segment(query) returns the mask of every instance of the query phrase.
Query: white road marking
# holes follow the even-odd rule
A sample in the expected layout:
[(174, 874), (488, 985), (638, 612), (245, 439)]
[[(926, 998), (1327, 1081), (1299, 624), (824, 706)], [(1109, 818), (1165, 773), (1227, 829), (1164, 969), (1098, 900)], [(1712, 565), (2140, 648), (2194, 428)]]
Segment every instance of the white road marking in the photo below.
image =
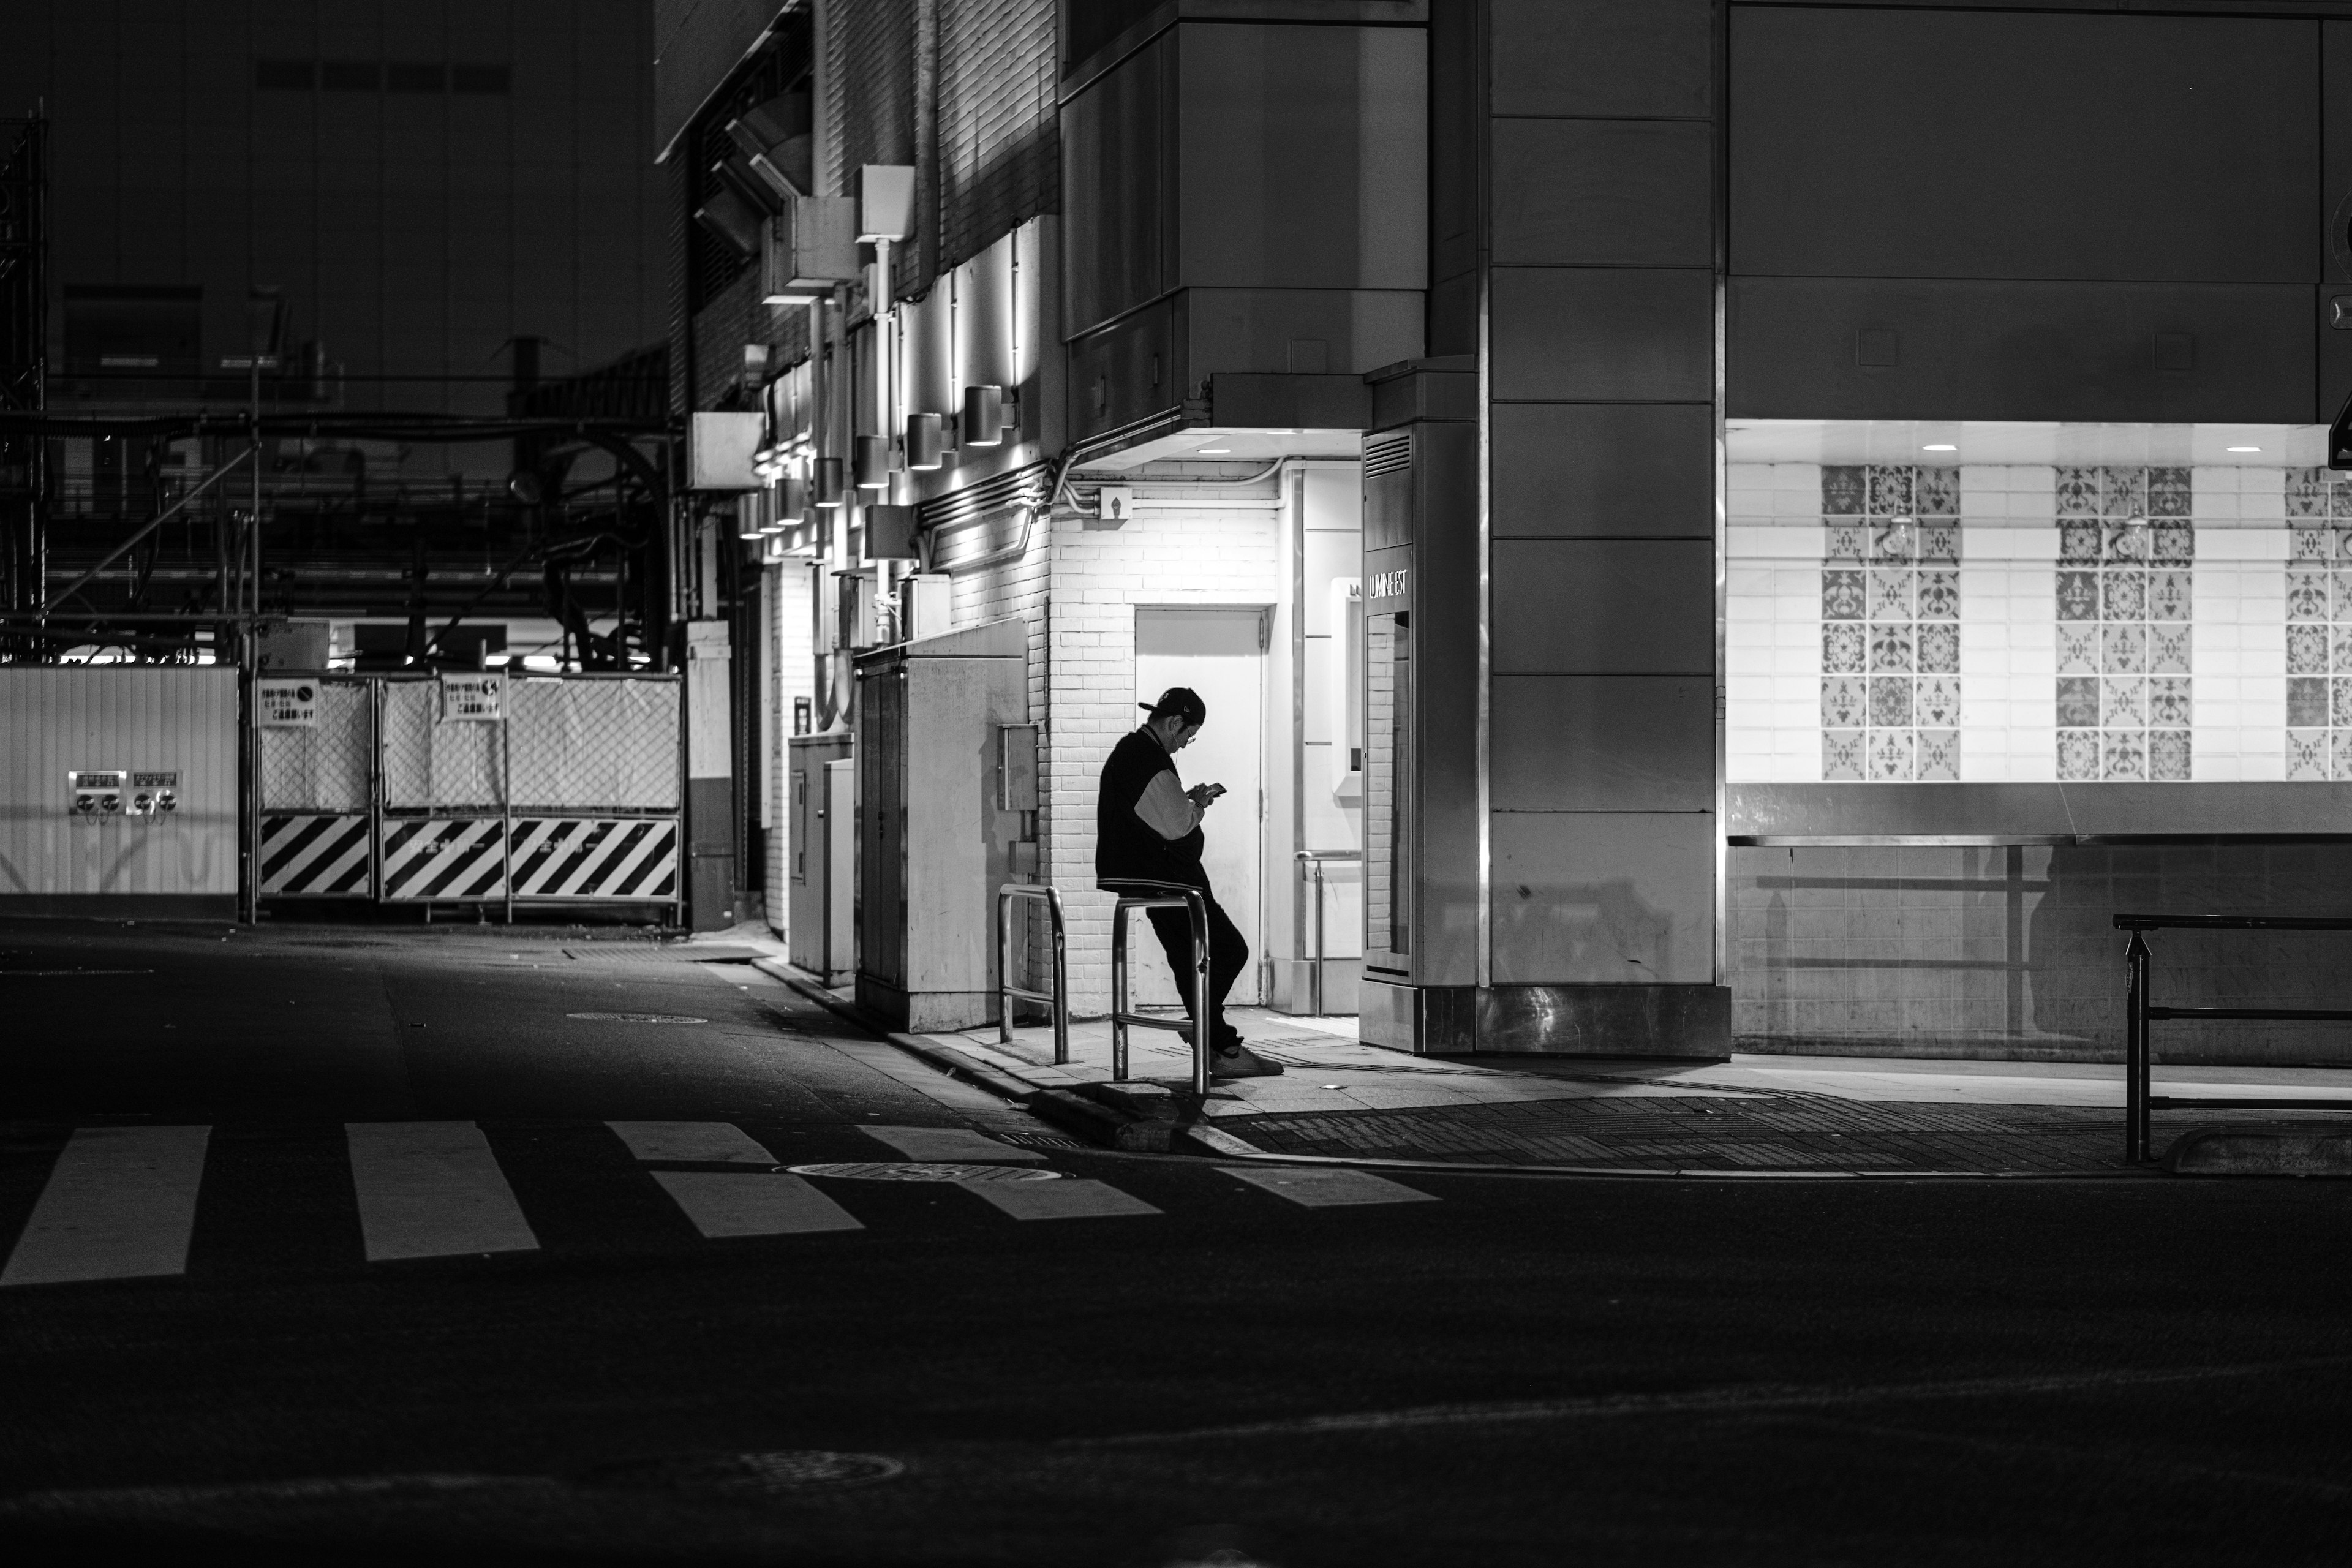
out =
[(1160, 1214), (1158, 1208), (1103, 1183), (1087, 1179), (1070, 1178), (1049, 1182), (975, 1182), (957, 1184), (1014, 1218), (1023, 1221)]
[(971, 1130), (871, 1125), (861, 1125), (859, 1130), (914, 1161), (1032, 1163), (1044, 1161), (1045, 1156), (1037, 1152), (1006, 1144)]
[(1318, 1207), (1440, 1201), (1433, 1195), (1369, 1173), (1348, 1169), (1321, 1169), (1289, 1167), (1219, 1167), (1226, 1173), (1304, 1206)]
[(78, 1128), (62, 1152), (0, 1279), (0, 1287), (184, 1274), (210, 1129), (205, 1125)]
[(610, 1121), (605, 1124), (621, 1138), (640, 1162), (747, 1163), (771, 1167), (778, 1163), (775, 1154), (731, 1123), (707, 1121)]
[(373, 1122), (346, 1124), (352, 1173), (356, 1191), (366, 1258), (369, 1261), (536, 1249), (539, 1245), (479, 1127), (472, 1122)]
[(706, 1239), (863, 1229), (862, 1224), (813, 1184), (798, 1176), (779, 1173), (660, 1172), (651, 1173)]

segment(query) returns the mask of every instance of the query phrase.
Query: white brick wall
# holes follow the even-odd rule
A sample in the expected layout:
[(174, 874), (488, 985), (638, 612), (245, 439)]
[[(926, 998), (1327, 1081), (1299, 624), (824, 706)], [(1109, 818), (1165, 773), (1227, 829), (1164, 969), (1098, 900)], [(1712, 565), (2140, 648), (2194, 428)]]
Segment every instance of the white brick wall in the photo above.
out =
[[(1092, 528), (1079, 516), (1041, 521), (1024, 558), (957, 578), (952, 597), (956, 625), (1018, 614), (1030, 625), (1031, 715), (1044, 724), (1041, 751), (1041, 837), (1047, 881), (1062, 890), (1068, 923), (1069, 980), (1074, 1014), (1097, 1016), (1108, 1008), (1109, 898), (1094, 890), (1094, 796), (1102, 763), (1116, 742), (1138, 723), (1133, 660), (1134, 612), (1138, 605), (1271, 604), (1286, 592), (1276, 479), (1235, 489), (1160, 485), (1138, 478), (1135, 518), (1118, 529)], [(1210, 475), (1232, 468), (1194, 465)]]

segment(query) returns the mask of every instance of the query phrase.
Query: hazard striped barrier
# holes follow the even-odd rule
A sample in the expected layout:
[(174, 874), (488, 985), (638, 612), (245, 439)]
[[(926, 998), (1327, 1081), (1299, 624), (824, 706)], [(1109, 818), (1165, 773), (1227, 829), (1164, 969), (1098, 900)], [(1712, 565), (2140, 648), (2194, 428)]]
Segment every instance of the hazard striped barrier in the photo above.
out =
[(678, 826), (675, 818), (518, 818), (514, 825), (512, 861), (517, 899), (583, 900), (670, 900), (677, 893)]
[(397, 900), (504, 899), (505, 895), (505, 863), (502, 823), (498, 819), (402, 818), (385, 823), (383, 841), (383, 900)]
[(366, 815), (322, 814), (263, 816), (260, 835), (261, 895), (271, 897), (368, 897), (370, 893), (370, 824)]

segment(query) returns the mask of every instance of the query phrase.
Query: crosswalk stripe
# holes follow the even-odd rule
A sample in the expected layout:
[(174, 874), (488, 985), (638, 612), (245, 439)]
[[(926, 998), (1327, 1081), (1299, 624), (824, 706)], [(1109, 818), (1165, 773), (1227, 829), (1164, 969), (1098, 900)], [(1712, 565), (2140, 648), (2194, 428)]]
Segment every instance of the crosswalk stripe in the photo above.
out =
[(539, 1244), (480, 1128), (473, 1122), (375, 1122), (346, 1124), (351, 1169), (357, 1196), (366, 1258), (369, 1261), (536, 1249)]
[(915, 1161), (1024, 1163), (1042, 1162), (1045, 1156), (1036, 1152), (1006, 1144), (972, 1130), (868, 1125), (861, 1125), (858, 1130)]
[(206, 1125), (78, 1128), (59, 1155), (24, 1232), (0, 1276), (0, 1287), (184, 1274), (210, 1131)]
[(706, 1239), (863, 1229), (861, 1223), (805, 1179), (784, 1173), (725, 1173), (662, 1171), (651, 1173)]
[(1250, 1168), (1219, 1167), (1229, 1175), (1307, 1207), (1339, 1206), (1440, 1201), (1433, 1195), (1369, 1173), (1347, 1169), (1320, 1169), (1301, 1167)]
[(956, 1183), (1018, 1221), (1157, 1215), (1161, 1210), (1108, 1184), (1089, 1179), (1067, 1178), (1059, 1180), (997, 1180)]
[(635, 1158), (642, 1162), (745, 1163), (772, 1166), (778, 1163), (775, 1154), (731, 1123), (709, 1121), (610, 1121), (605, 1124), (623, 1140)]

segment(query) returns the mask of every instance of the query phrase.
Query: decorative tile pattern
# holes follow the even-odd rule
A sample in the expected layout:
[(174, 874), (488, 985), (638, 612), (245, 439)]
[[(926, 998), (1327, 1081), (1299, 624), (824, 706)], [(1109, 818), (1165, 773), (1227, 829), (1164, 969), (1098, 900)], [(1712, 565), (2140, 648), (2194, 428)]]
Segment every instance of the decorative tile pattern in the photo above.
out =
[[(2063, 781), (2187, 781), (2190, 778), (2190, 626), (2194, 533), (2189, 519), (2191, 479), (2186, 468), (2062, 467), (2054, 471), (2060, 554), (2055, 578), (2058, 673), (2055, 707), (2058, 776)], [(2322, 571), (2316, 589), (2324, 615), (2328, 588)], [(2316, 692), (2324, 712), (2326, 692)]]
[(2290, 552), (2285, 573), (2287, 778), (2293, 780), (2352, 779), (2352, 485), (2322, 468), (2289, 470), (2285, 484)]
[(1826, 552), (1821, 575), (1822, 778), (1826, 781), (1958, 781), (1959, 774), (1960, 470), (1874, 465), (1823, 468), (1821, 472)]

